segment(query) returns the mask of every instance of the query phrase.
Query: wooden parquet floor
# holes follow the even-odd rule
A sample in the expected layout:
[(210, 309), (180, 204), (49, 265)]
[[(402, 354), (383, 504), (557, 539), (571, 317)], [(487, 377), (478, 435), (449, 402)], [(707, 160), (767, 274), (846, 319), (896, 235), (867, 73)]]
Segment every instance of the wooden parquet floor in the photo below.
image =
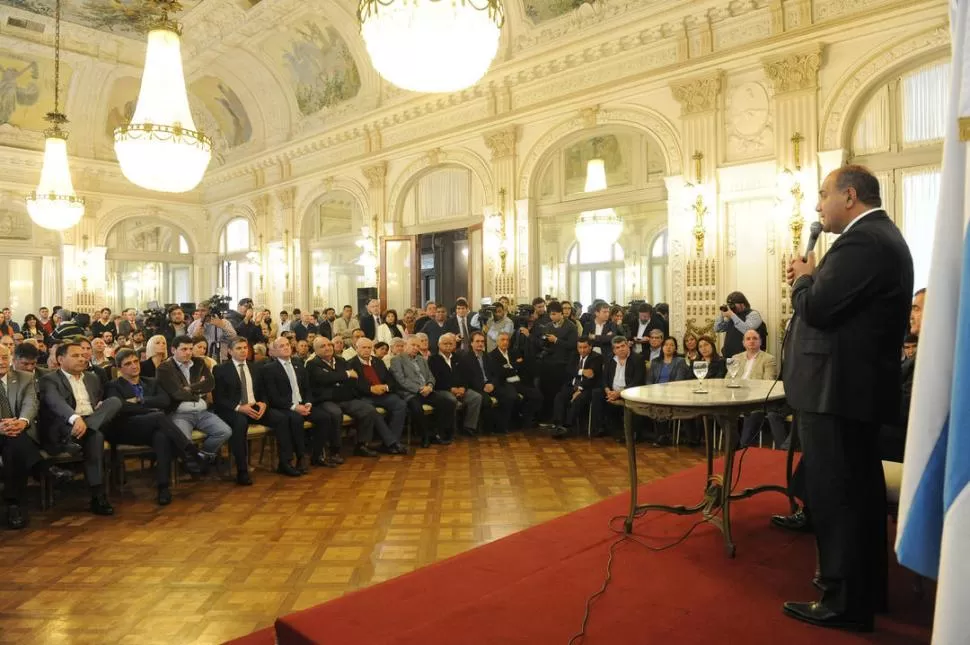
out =
[[(53, 510), (40, 514), (33, 502), (28, 531), (0, 531), (0, 643), (167, 645), (220, 643), (270, 625), (277, 616), (329, 600), (347, 592), (388, 579), (591, 504), (628, 489), (625, 448), (608, 439), (557, 442), (542, 436), (516, 434), (508, 437), (462, 440), (452, 446), (418, 450), (413, 457), (350, 458), (339, 470), (314, 469), (309, 476), (291, 480), (257, 467), (252, 488), (221, 481), (185, 482), (174, 490), (174, 504), (160, 509), (155, 503), (149, 473), (132, 473), (123, 493), (112, 496), (117, 516), (105, 519), (88, 514), (83, 489), (61, 495)], [(701, 450), (640, 448), (640, 480), (663, 477), (703, 461)]]

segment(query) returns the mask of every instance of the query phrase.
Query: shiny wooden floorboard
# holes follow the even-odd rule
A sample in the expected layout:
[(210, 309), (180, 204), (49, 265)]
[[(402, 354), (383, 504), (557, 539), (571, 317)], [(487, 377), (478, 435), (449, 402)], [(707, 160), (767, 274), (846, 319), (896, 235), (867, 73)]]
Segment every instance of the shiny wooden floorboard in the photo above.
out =
[[(105, 519), (88, 514), (83, 489), (62, 493), (53, 510), (41, 514), (33, 501), (28, 531), (0, 531), (0, 643), (166, 645), (219, 643), (272, 624), (274, 617), (323, 602), (348, 592), (388, 579), (588, 505), (628, 489), (625, 448), (608, 439), (555, 441), (538, 435), (516, 434), (500, 438), (464, 439), (451, 446), (420, 450), (412, 457), (350, 458), (339, 470), (314, 469), (309, 476), (291, 480), (257, 467), (254, 486), (245, 488), (221, 481), (185, 482), (174, 491), (174, 503), (162, 509), (156, 506), (148, 473), (133, 473), (123, 492), (112, 497), (117, 516)], [(663, 477), (703, 461), (701, 450), (640, 447), (640, 481)]]

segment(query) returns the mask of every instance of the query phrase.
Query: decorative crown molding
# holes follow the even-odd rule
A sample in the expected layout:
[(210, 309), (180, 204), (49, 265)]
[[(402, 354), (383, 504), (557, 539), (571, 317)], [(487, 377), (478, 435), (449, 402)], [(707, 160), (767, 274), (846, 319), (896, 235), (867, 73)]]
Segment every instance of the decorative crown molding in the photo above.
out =
[(290, 186), (281, 189), (276, 192), (276, 196), (282, 208), (287, 209), (292, 209), (295, 201), (296, 188), (294, 186)]
[(370, 189), (379, 189), (385, 186), (387, 173), (388, 164), (385, 160), (362, 168), (362, 172), (367, 180)]
[(716, 70), (712, 74), (696, 77), (680, 83), (672, 83), (670, 87), (676, 100), (681, 103), (682, 111), (682, 116), (713, 111), (718, 107), (718, 100), (723, 88), (723, 70)]
[(485, 143), (491, 153), (493, 161), (508, 158), (514, 156), (519, 135), (519, 127), (514, 124), (498, 130), (486, 133), (484, 136)]
[(822, 63), (823, 44), (817, 43), (810, 48), (769, 58), (762, 61), (767, 78), (771, 81), (775, 94), (807, 90), (815, 90), (818, 86), (818, 73)]
[(255, 196), (252, 200), (252, 207), (257, 216), (262, 216), (269, 212), (270, 195), (265, 193)]

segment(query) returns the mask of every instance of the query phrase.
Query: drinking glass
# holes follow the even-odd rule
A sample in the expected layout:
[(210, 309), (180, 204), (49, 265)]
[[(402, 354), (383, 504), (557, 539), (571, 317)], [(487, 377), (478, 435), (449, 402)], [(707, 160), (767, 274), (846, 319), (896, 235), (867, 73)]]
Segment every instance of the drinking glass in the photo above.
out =
[(730, 380), (726, 387), (733, 388), (738, 388), (741, 386), (737, 383), (736, 378), (740, 370), (740, 362), (736, 359), (732, 357), (726, 358), (726, 367)]
[(699, 379), (699, 387), (692, 392), (697, 393), (706, 393), (709, 391), (703, 387), (703, 381), (707, 375), (709, 366), (708, 362), (699, 360), (693, 362), (694, 375)]

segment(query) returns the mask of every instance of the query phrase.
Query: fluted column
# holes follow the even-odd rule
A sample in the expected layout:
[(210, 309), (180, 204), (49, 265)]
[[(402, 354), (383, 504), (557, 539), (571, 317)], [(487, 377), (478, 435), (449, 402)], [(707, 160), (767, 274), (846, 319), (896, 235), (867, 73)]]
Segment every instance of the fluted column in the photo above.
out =
[(270, 210), (270, 199), (268, 195), (264, 194), (254, 198), (252, 202), (253, 209), (256, 216), (256, 251), (258, 252), (260, 261), (254, 298), (257, 304), (267, 306), (272, 312), (278, 312), (282, 303), (281, 294), (271, 287), (268, 255), (265, 240), (274, 238), (272, 231), (272, 220)]
[[(373, 281), (374, 284), (368, 284), (364, 286), (375, 286), (380, 290), (380, 277), (383, 267), (379, 264), (381, 254), (380, 250), (384, 236), (394, 234), (394, 226), (388, 222), (387, 211), (387, 169), (388, 165), (386, 161), (381, 161), (375, 164), (363, 167), (362, 172), (367, 180), (368, 190), (368, 212), (363, 214), (365, 225), (369, 225), (377, 248), (375, 249), (378, 260), (378, 264), (373, 272), (365, 270), (364, 281)], [(382, 307), (387, 307), (386, 294), (378, 292), (378, 297), (382, 303)]]
[(295, 230), (296, 220), (294, 210), (296, 187), (286, 187), (276, 191), (275, 195), (282, 225), (284, 266), (283, 295), (283, 308), (290, 309), (301, 303), (309, 303), (309, 294), (305, 292), (302, 276), (302, 258), (300, 254), (300, 232)]
[(493, 179), (497, 190), (495, 203), (487, 206), (485, 212), (486, 219), (495, 212), (501, 214), (502, 220), (497, 230), (485, 230), (483, 255), (485, 295), (494, 297), (515, 295), (515, 266), (513, 249), (518, 249), (520, 245), (528, 246), (527, 226), (525, 239), (520, 239), (515, 217), (517, 150), (519, 125), (511, 125), (484, 135), (484, 141), (491, 154), (491, 167)]

